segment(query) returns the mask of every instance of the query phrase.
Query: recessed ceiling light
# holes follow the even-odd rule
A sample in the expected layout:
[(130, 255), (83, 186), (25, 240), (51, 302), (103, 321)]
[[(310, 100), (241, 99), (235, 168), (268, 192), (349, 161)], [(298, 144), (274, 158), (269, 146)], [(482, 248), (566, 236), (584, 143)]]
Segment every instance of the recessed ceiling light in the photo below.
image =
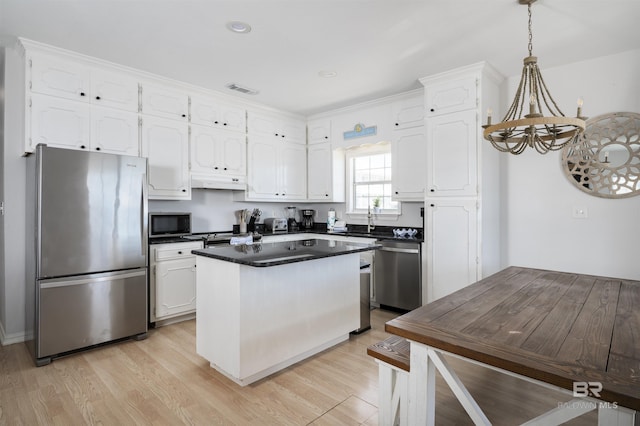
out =
[(248, 33), (251, 31), (251, 27), (249, 24), (239, 21), (231, 21), (226, 24), (226, 27), (231, 31), (237, 33)]
[(325, 78), (331, 78), (337, 76), (337, 72), (332, 70), (322, 70), (318, 72), (318, 74), (319, 76)]

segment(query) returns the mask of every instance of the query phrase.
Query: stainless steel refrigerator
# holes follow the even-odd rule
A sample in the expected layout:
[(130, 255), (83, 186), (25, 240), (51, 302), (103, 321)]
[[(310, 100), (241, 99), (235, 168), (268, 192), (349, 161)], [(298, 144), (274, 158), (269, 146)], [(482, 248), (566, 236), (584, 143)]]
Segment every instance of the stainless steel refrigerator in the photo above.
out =
[(34, 155), (27, 158), (27, 277), (26, 304), (27, 342), (38, 366), (50, 363), (51, 359), (70, 352), (126, 337), (145, 338), (147, 331), (147, 213), (146, 182), (147, 164), (145, 158), (54, 148), (39, 144)]

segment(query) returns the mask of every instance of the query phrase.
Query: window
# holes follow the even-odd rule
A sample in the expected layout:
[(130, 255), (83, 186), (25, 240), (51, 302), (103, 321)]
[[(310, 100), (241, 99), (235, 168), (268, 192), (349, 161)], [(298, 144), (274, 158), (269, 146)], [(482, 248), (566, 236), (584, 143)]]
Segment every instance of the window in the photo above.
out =
[(353, 213), (366, 213), (378, 205), (382, 214), (400, 214), (399, 202), (391, 200), (392, 191), (391, 186), (392, 173), (390, 145), (379, 146), (355, 149), (347, 153), (348, 193), (348, 212)]

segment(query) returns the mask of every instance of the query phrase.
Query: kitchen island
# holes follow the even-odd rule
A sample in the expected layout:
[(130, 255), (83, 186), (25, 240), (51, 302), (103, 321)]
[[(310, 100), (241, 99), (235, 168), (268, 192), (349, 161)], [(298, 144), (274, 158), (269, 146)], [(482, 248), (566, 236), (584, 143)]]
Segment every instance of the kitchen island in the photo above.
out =
[(231, 246), (223, 245), (193, 251), (196, 256), (196, 286), (197, 294), (196, 349), (198, 354), (208, 360), (212, 367), (243, 387), (347, 339), (350, 332), (359, 327), (360, 309), (360, 252), (378, 249), (378, 245), (327, 240), (309, 239), (300, 241)]

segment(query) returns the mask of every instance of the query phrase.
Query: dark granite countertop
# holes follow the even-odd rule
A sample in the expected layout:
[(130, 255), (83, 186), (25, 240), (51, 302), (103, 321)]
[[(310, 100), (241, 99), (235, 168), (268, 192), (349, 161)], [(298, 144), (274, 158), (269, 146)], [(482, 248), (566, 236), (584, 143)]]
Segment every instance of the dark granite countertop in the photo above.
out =
[(299, 241), (274, 243), (257, 243), (250, 245), (218, 245), (199, 250), (193, 250), (192, 253), (197, 255), (255, 267), (267, 267), (305, 261), (373, 250), (380, 248), (378, 244), (367, 244), (314, 239), (307, 239)]

